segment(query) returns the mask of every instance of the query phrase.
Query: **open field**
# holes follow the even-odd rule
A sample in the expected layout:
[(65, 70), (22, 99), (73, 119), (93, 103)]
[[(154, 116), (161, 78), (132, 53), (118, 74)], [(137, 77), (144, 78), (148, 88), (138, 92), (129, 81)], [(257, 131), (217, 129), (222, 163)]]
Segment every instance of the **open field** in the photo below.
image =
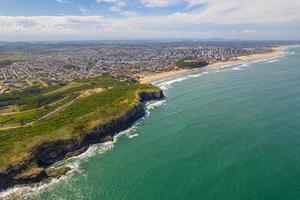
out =
[(12, 62), (19, 61), (25, 58), (24, 57), (22, 54), (0, 54), (0, 66), (4, 65), (8, 65), (12, 63)]
[(176, 65), (181, 68), (185, 68), (189, 69), (196, 68), (200, 68), (204, 67), (208, 65), (208, 62), (201, 58), (187, 58), (185, 59), (181, 59), (176, 62)]
[[(122, 82), (111, 77), (96, 77), (90, 79), (78, 80), (68, 84), (64, 84), (42, 88), (31, 88), (17, 94), (10, 94), (0, 100), (0, 102), (6, 101), (9, 106), (1, 108), (6, 108), (7, 113), (2, 111), (0, 115), (0, 171), (4, 170), (9, 166), (17, 165), (30, 157), (33, 150), (40, 145), (46, 143), (64, 140), (76, 140), (94, 128), (102, 125), (124, 114), (140, 101), (138, 93), (142, 91), (158, 91), (159, 89), (151, 85), (145, 84), (137, 84)], [(10, 129), (9, 126), (17, 126)]]
[(12, 61), (16, 61), (21, 60), (25, 57), (21, 54), (0, 54), (0, 61), (10, 60)]

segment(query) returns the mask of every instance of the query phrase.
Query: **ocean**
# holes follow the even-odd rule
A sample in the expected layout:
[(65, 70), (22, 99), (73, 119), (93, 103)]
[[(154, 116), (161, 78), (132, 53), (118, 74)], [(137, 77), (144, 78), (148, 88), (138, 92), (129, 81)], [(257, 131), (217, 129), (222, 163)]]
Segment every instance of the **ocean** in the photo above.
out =
[(227, 65), (214, 69), (198, 71), (193, 73), (155, 82), (155, 84), (163, 89), (167, 98), (165, 100), (148, 105), (149, 112), (147, 116), (130, 129), (125, 131), (118, 135), (114, 143), (98, 144), (93, 146), (84, 154), (57, 164), (72, 166), (74, 170), (59, 180), (53, 180), (48, 183), (34, 187), (16, 188), (10, 191), (12, 196), (25, 199), (36, 199), (51, 200), (64, 199), (131, 200), (135, 199), (152, 200), (197, 199), (214, 200), (221, 199), (235, 200), (239, 199), (246, 200), (260, 199), (267, 200), (293, 200), (300, 199), (300, 48), (286, 49), (286, 54), (279, 57), (254, 61), (237, 65)]

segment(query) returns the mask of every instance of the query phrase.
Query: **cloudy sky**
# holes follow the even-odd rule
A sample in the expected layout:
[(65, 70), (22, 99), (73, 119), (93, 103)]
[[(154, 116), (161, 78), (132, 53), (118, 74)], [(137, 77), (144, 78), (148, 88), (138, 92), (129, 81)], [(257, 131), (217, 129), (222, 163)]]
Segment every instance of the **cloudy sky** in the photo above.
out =
[(48, 40), (83, 40), (140, 39), (205, 39), (212, 38), (261, 40), (268, 39), (293, 39), (300, 40), (300, 0), (0, 0), (0, 41), (25, 41)]

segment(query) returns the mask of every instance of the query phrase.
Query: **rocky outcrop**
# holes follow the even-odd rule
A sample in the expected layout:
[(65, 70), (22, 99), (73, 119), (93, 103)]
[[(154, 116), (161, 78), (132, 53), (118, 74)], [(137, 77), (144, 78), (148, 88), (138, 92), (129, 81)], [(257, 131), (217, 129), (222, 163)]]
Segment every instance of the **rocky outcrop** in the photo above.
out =
[(160, 90), (156, 92), (140, 92), (140, 95), (139, 93), (141, 100), (140, 98), (141, 102), (144, 102), (154, 100), (160, 100), (164, 98), (164, 95), (162, 90)]
[[(0, 191), (14, 185), (21, 184), (38, 182), (46, 178), (53, 177), (57, 174), (59, 176), (66, 173), (68, 169), (59, 170), (59, 172), (46, 170), (48, 169), (46, 168), (56, 162), (71, 156), (76, 156), (86, 151), (91, 144), (113, 141), (113, 136), (119, 132), (128, 128), (145, 115), (145, 109), (144, 102), (154, 100), (159, 100), (165, 97), (161, 90), (150, 92), (139, 92), (140, 102), (122, 116), (111, 121), (93, 130), (81, 138), (72, 140), (67, 140), (45, 143), (34, 149), (32, 152), (31, 158), (16, 166), (12, 166), (7, 169), (5, 173), (0, 173)], [(31, 163), (37, 166), (33, 171), (25, 172)]]

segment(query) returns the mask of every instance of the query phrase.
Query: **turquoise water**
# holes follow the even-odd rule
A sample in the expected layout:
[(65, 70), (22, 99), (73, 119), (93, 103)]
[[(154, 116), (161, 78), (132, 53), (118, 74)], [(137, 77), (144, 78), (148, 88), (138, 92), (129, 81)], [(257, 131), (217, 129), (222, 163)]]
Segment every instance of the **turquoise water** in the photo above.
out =
[(151, 110), (151, 114), (129, 132), (119, 138), (115, 144), (96, 145), (80, 158), (75, 159), (69, 163), (77, 167), (75, 173), (33, 195), (30, 199), (108, 199), (112, 200), (153, 199), (203, 199), (207, 200), (226, 199), (265, 199), (275, 200), (300, 199), (300, 49), (290, 49), (288, 56), (234, 66), (229, 66), (204, 72), (199, 72), (158, 83), (165, 91), (167, 98), (162, 105)]

